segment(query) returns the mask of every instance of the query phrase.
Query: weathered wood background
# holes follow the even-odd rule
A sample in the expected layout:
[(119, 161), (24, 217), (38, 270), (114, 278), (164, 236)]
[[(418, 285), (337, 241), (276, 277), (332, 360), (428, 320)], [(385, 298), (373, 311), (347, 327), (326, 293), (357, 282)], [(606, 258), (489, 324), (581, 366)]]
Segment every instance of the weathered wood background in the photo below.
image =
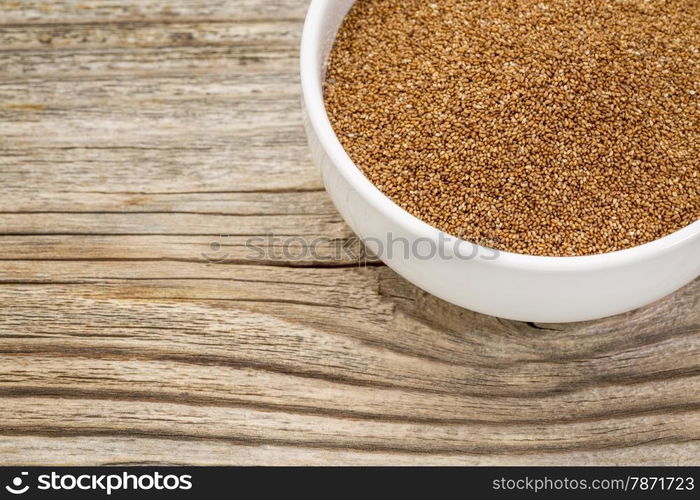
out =
[[(698, 464), (700, 453), (700, 280), (659, 303), (620, 317), (574, 325), (538, 325), (499, 320), (456, 308), (425, 294), (375, 262), (360, 268), (351, 257), (286, 259), (268, 254), (251, 261), (246, 239), (262, 235), (329, 239), (321, 250), (329, 253), (351, 235), (329, 200), (309, 159), (301, 123), (297, 55), (306, 0), (0, 0), (0, 463), (5, 464), (129, 464), (140, 463), (255, 464)], [(281, 254), (281, 238), (271, 249)]]

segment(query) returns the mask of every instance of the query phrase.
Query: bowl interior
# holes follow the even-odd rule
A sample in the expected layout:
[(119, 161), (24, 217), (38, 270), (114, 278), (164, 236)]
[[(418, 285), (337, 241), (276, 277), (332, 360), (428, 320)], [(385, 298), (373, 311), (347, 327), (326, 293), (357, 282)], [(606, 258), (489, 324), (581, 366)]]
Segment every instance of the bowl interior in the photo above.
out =
[[(410, 227), (417, 237), (432, 239), (437, 242), (442, 237), (454, 238), (418, 219), (394, 203), (370, 182), (347, 154), (332, 128), (324, 103), (323, 88), (328, 58), (338, 31), (345, 17), (356, 0), (313, 0), (309, 9), (302, 40), (301, 55), (301, 72), (304, 100), (310, 123), (322, 144), (326, 153), (348, 182), (373, 205), (391, 218), (401, 227)], [(544, 270), (601, 268), (659, 256), (677, 245), (700, 239), (700, 219), (694, 223), (665, 237), (646, 244), (615, 252), (585, 256), (561, 257), (534, 256), (500, 251), (498, 265)], [(464, 245), (488, 252), (489, 250), (467, 241), (461, 240)]]

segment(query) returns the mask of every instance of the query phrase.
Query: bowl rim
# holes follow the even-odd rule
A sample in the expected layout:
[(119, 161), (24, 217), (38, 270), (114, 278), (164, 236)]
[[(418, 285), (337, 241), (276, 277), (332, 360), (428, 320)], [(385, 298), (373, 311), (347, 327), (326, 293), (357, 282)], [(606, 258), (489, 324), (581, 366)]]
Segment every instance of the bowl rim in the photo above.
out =
[[(426, 238), (437, 243), (442, 238), (457, 240), (460, 244), (475, 248), (480, 254), (494, 250), (448, 234), (414, 216), (395, 203), (375, 186), (354, 163), (340, 142), (331, 124), (325, 105), (323, 93), (323, 84), (318, 64), (324, 64), (323, 56), (320, 52), (324, 34), (322, 27), (325, 10), (333, 4), (324, 0), (312, 0), (307, 13), (302, 35), (300, 53), (301, 87), (307, 118), (323, 149), (344, 179), (374, 208), (385, 215), (393, 223), (420, 238)], [(700, 238), (700, 218), (689, 225), (664, 237), (645, 244), (613, 252), (580, 256), (541, 256), (516, 253), (498, 250), (499, 258), (490, 260), (490, 264), (506, 267), (544, 271), (567, 270), (582, 271), (613, 267), (659, 257), (676, 247)]]

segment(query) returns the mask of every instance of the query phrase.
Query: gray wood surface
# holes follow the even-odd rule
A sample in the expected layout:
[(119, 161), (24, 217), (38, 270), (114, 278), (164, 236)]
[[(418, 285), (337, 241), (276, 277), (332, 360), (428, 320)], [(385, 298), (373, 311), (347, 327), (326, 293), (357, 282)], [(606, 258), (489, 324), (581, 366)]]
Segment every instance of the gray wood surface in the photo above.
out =
[[(2, 464), (634, 464), (699, 464), (700, 451), (700, 281), (651, 306), (612, 319), (569, 325), (539, 325), (500, 320), (457, 308), (421, 292), (375, 261), (359, 267), (353, 256), (284, 258), (285, 238), (322, 239), (318, 251), (327, 256), (353, 236), (328, 199), (309, 157), (301, 121), (297, 57), (306, 0), (161, 0), (2, 1), (0, 5), (0, 458)], [(277, 237), (265, 255), (252, 256), (245, 242), (271, 234)]]

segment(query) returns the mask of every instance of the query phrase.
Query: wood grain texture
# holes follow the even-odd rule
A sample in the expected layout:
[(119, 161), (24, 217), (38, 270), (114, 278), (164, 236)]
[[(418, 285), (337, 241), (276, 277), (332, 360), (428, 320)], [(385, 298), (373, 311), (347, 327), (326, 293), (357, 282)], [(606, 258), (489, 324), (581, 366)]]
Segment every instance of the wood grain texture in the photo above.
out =
[[(700, 280), (648, 307), (602, 321), (562, 325), (528, 324), (497, 319), (457, 308), (420, 291), (371, 258), (359, 265), (355, 253), (338, 251), (354, 245), (353, 235), (332, 206), (309, 159), (299, 109), (297, 53), (306, 0), (40, 1), (0, 2), (0, 464), (696, 464), (700, 463)], [(314, 255), (304, 251), (299, 238), (316, 242)]]

